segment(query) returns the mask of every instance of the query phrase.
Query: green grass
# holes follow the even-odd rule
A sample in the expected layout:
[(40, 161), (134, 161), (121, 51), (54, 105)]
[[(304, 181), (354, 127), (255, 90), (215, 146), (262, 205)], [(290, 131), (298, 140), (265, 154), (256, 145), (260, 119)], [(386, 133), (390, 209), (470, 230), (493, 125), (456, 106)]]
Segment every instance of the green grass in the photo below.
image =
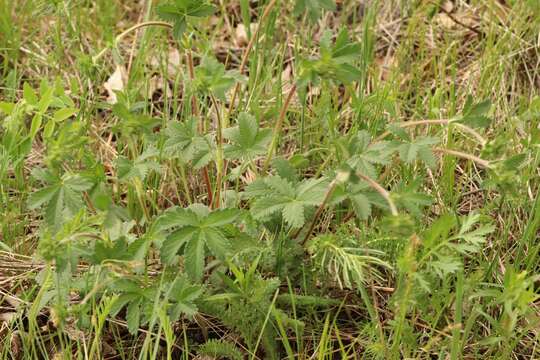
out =
[[(540, 359), (540, 93), (540, 8), (535, 1), (473, 0), (469, 1), (343, 0), (211, 1), (213, 8), (196, 1), (172, 15), (164, 1), (0, 0), (0, 359), (164, 359), (217, 358), (276, 359)], [(106, 90), (106, 82), (121, 88), (116, 94)], [(115, 94), (116, 104), (106, 101)]]

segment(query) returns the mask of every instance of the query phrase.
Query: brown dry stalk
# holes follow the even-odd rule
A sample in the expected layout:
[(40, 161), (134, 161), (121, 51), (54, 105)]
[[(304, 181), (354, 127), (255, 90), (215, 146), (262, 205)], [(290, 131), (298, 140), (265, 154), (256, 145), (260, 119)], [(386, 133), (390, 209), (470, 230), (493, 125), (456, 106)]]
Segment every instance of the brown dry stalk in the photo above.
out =
[[(202, 170), (203, 178), (207, 190), (208, 202), (211, 207), (213, 203), (213, 194), (209, 176), (208, 167), (204, 166)], [(188, 67), (188, 72), (191, 80), (194, 80), (194, 71), (193, 58), (192, 54), (191, 49), (186, 49), (186, 60)], [(197, 103), (196, 97), (194, 94), (191, 98), (192, 106), (192, 112), (195, 117), (199, 117), (199, 111)], [(203, 133), (204, 129), (201, 118), (201, 120), (198, 125), (199, 132)]]

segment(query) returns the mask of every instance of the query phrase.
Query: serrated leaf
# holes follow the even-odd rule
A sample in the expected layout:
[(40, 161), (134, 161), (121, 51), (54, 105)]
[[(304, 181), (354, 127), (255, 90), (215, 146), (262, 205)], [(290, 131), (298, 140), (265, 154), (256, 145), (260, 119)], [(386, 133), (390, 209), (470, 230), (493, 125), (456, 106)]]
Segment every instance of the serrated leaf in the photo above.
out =
[(129, 304), (127, 308), (126, 315), (127, 324), (129, 332), (133, 335), (137, 333), (139, 328), (140, 320), (140, 301), (134, 301)]
[(221, 259), (225, 258), (229, 248), (230, 248), (230, 244), (226, 237), (218, 230), (211, 228), (201, 229), (201, 237), (203, 237), (206, 245), (215, 256)]
[(84, 202), (82, 198), (82, 192), (89, 190), (93, 185), (93, 181), (79, 175), (66, 174), (60, 178), (52, 176), (46, 172), (37, 172), (34, 173), (43, 178), (41, 179), (52, 183), (48, 186), (30, 195), (28, 203), (29, 207), (33, 209), (42, 206), (46, 204), (45, 215), (45, 219), (49, 226), (57, 229), (68, 219), (73, 216), (84, 207)]
[(32, 193), (29, 197), (28, 201), (28, 205), (30, 209), (35, 209), (39, 207), (45, 203), (49, 202), (58, 190), (60, 188), (57, 186), (49, 186), (51, 187), (46, 187), (36, 191)]
[(421, 160), (425, 162), (428, 166), (434, 166), (436, 163), (434, 156), (433, 156), (431, 147), (439, 142), (439, 140), (435, 138), (431, 137), (418, 137), (420, 138), (410, 141), (402, 142), (398, 149), (399, 155), (402, 160), (407, 163), (412, 163), (417, 160)]
[(185, 255), (184, 260), (185, 270), (189, 277), (194, 281), (198, 281), (202, 278), (204, 269), (204, 242), (205, 240), (200, 231), (197, 237), (195, 237), (185, 245)]
[(191, 0), (175, 0), (168, 3), (157, 5), (156, 12), (161, 19), (173, 23), (173, 36), (177, 39), (181, 39), (187, 28), (189, 18), (194, 17), (200, 18), (201, 17), (205, 17), (213, 14), (217, 9), (211, 4), (205, 1), (199, 0), (195, 1)]
[(223, 209), (211, 211), (207, 206), (200, 204), (193, 204), (185, 209), (175, 208), (161, 215), (156, 221), (154, 228), (158, 231), (172, 230), (165, 239), (160, 249), (161, 259), (166, 263), (172, 263), (178, 253), (184, 255), (185, 268), (191, 279), (198, 281), (202, 278), (206, 248), (214, 255), (224, 260), (231, 246), (222, 227), (233, 223), (241, 211), (234, 209)]
[(159, 164), (150, 158), (157, 156), (157, 151), (152, 148), (146, 149), (146, 150), (134, 160), (127, 159), (126, 157), (119, 157), (116, 162), (118, 173), (118, 180), (125, 182), (138, 178), (141, 182), (145, 180), (148, 174), (152, 171), (159, 172), (160, 168)]
[(181, 247), (191, 240), (194, 236), (198, 236), (198, 228), (194, 227), (184, 227), (174, 232), (167, 236), (162, 245), (160, 251), (161, 258), (163, 262), (169, 264), (173, 263), (174, 259), (179, 251)]
[(358, 194), (350, 196), (353, 207), (353, 209), (357, 217), (362, 220), (366, 220), (371, 214), (371, 204), (369, 200), (365, 195), (361, 194)]
[(281, 212), (286, 223), (293, 227), (301, 227), (305, 222), (305, 208), (319, 205), (323, 200), (326, 192), (327, 180), (323, 178), (319, 179), (308, 179), (296, 185), (296, 188), (289, 182), (278, 176), (271, 176), (263, 179), (264, 185), (260, 183), (254, 186), (247, 194), (255, 198), (250, 210), (255, 219), (264, 220), (274, 213)]
[(179, 320), (180, 315), (193, 316), (197, 311), (197, 307), (194, 301), (198, 299), (203, 293), (203, 288), (198, 285), (191, 285), (184, 276), (180, 276), (175, 280), (171, 286), (170, 295), (171, 299), (175, 302), (170, 312), (171, 321)]
[(194, 87), (200, 92), (207, 94), (212, 94), (221, 100), (225, 100), (225, 94), (235, 83), (243, 79), (241, 75), (234, 71), (226, 71), (225, 66), (216, 59), (215, 58), (206, 56), (202, 60), (200, 65), (195, 68), (195, 74)]
[(250, 209), (251, 212), (255, 219), (262, 220), (267, 218), (271, 215), (282, 210), (289, 200), (287, 198), (274, 196), (267, 196), (255, 200)]
[(288, 202), (283, 208), (282, 213), (285, 220), (292, 228), (298, 228), (304, 225), (305, 220), (304, 213), (304, 205), (299, 202)]
[(278, 176), (272, 176), (265, 178), (265, 182), (269, 189), (274, 192), (281, 195), (291, 197), (291, 198), (295, 197), (295, 190), (292, 184), (288, 181)]
[(307, 12), (309, 18), (313, 21), (320, 17), (323, 10), (327, 10), (332, 11), (336, 9), (336, 5), (334, 0), (296, 0), (294, 11), (295, 14), (298, 15), (302, 13)]
[(174, 207), (169, 209), (158, 218), (155, 223), (155, 227), (158, 231), (167, 230), (174, 227), (193, 226), (198, 226), (199, 222), (199, 218), (197, 216), (192, 210), (183, 208)]
[(202, 226), (214, 227), (218, 227), (229, 224), (235, 221), (240, 215), (240, 211), (236, 209), (219, 209), (210, 213), (203, 221)]
[(246, 113), (240, 113), (238, 120), (239, 123), (237, 127), (226, 129), (224, 134), (225, 138), (231, 140), (232, 144), (225, 146), (225, 154), (227, 158), (234, 159), (240, 159), (251, 160), (258, 155), (263, 154), (267, 151), (267, 147), (271, 139), (271, 129), (265, 129), (259, 130), (259, 127), (255, 118)]
[(439, 256), (438, 260), (430, 262), (430, 267), (442, 278), (450, 274), (452, 274), (462, 269), (462, 264), (460, 260), (452, 256)]
[(473, 96), (468, 96), (463, 112), (463, 116), (459, 121), (473, 127), (487, 128), (491, 124), (491, 119), (487, 115), (491, 107), (491, 101), (487, 100), (477, 103), (473, 103)]

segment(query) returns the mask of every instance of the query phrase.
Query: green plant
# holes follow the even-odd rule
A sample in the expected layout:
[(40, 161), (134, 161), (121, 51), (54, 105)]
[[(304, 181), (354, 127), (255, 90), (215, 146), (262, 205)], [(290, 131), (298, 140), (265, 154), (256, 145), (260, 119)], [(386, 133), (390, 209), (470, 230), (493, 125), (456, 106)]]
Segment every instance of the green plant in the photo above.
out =
[(160, 249), (161, 257), (165, 263), (172, 263), (176, 254), (180, 251), (185, 254), (184, 260), (185, 270), (193, 280), (201, 280), (204, 270), (206, 248), (214, 255), (223, 260), (226, 258), (230, 246), (229, 241), (221, 228), (233, 223), (239, 217), (239, 213), (236, 209), (217, 210), (211, 211), (205, 206), (201, 204), (193, 204), (184, 209), (178, 208), (170, 209), (156, 221), (156, 227), (161, 231), (175, 229), (167, 235)]
[[(540, 148), (537, 38), (540, 16), (528, 2), (486, 0), (479, 3), (370, 2), (317, 0), (279, 1), (210, 1), (176, 0), (127, 4), (107, 0), (85, 3), (0, 0), (0, 109), (0, 359), (23, 353), (25, 358), (110, 357), (149, 359), (206, 357), (327, 359), (334, 358), (538, 358), (538, 257)], [(106, 82), (120, 81), (113, 105), (99, 91), (111, 71), (111, 63), (116, 71)]]

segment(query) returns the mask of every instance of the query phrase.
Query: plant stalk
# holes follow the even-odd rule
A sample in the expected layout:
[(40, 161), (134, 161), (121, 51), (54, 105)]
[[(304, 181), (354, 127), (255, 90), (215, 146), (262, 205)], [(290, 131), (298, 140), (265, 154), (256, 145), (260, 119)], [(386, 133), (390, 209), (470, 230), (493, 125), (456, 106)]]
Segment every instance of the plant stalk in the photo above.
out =
[(267, 171), (269, 166), (272, 159), (273, 153), (275, 150), (284, 120), (288, 109), (293, 97), (296, 92), (296, 84), (294, 84), (290, 90), (284, 104), (283, 105), (278, 119), (274, 127), (273, 132), (271, 143), (269, 147), (267, 155), (263, 168), (263, 172)]

